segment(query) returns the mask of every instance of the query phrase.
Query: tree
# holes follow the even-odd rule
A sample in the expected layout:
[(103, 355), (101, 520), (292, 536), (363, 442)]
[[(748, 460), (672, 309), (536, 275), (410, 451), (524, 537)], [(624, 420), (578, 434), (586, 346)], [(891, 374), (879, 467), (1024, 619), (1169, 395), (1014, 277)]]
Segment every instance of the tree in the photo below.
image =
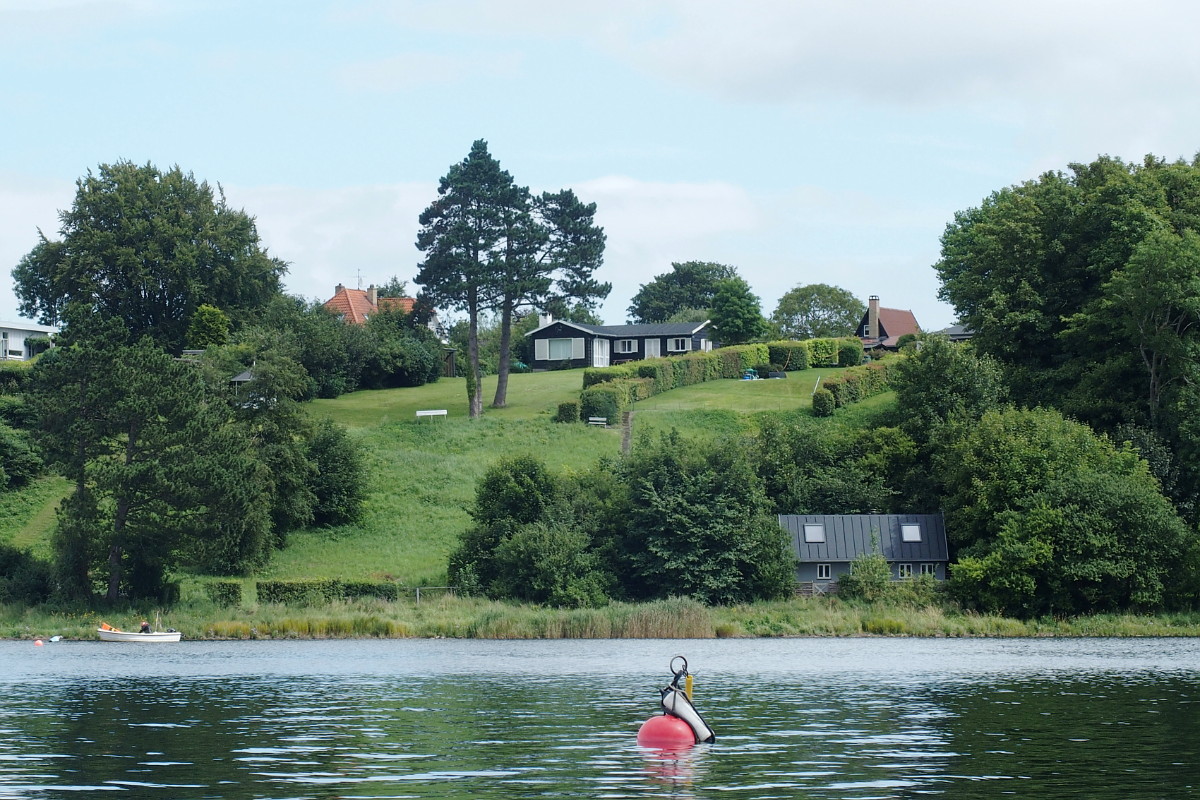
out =
[(60, 241), (42, 238), (12, 272), (22, 314), (56, 325), (67, 319), (66, 310), (72, 306), (121, 320), (129, 343), (148, 335), (163, 347), (176, 353), (186, 345), (186, 332), (200, 304), (208, 303), (229, 313), (259, 307), (277, 293), (286, 265), (261, 249), (253, 217), (227, 206), (223, 195), (175, 167), (168, 172), (124, 161), (100, 167), (79, 180), (72, 209), (61, 213)]
[(230, 320), (226, 314), (214, 306), (205, 303), (198, 307), (189, 324), (186, 336), (186, 342), (191, 349), (204, 349), (210, 346), (218, 346), (227, 343), (229, 336)]
[(596, 303), (611, 292), (611, 284), (597, 282), (592, 275), (602, 263), (606, 236), (602, 229), (594, 223), (596, 204), (583, 204), (570, 189), (553, 194), (544, 193), (532, 205), (532, 214), (518, 213), (513, 215), (517, 221), (505, 253), (506, 279), (500, 311), (500, 336), (497, 387), (492, 406), (500, 408), (505, 406), (510, 364), (512, 330), (516, 314), (524, 307), (540, 307), (562, 317), (570, 310), (576, 313), (594, 310)]
[(656, 276), (651, 282), (642, 285), (633, 298), (628, 311), (635, 323), (663, 323), (682, 309), (711, 309), (719, 281), (737, 277), (737, 272), (734, 267), (712, 262), (689, 261), (680, 263), (673, 262), (671, 272)]
[(1156, 609), (1163, 606), (1179, 579), (1177, 566), (1195, 546), (1195, 539), (1167, 501), (1145, 462), (1128, 446), (1120, 448), (1054, 411), (1007, 409), (987, 412), (979, 419), (961, 426), (934, 466), (945, 487), (946, 521), (959, 557), (951, 581), (960, 599), (985, 610), (1022, 615), (1091, 613), (1129, 608)]
[(627, 491), (617, 518), (616, 541), (604, 544), (614, 552), (618, 580), (626, 594), (641, 599), (688, 596), (707, 603), (724, 604), (785, 597), (794, 583), (794, 560), (788, 541), (771, 510), (762, 485), (740, 443), (686, 441), (674, 431), (655, 440), (642, 440), (618, 470)]
[(771, 320), (782, 339), (803, 340), (817, 338), (834, 338), (853, 335), (866, 309), (862, 302), (847, 290), (826, 284), (809, 284), (795, 287), (784, 294), (780, 299)]
[[(72, 496), (60, 511), (57, 545), (62, 572), (71, 593), (90, 593), (92, 575), (103, 575), (107, 596), (161, 597), (169, 570), (209, 543), (219, 541), (225, 557), (235, 552), (236, 569), (261, 564), (270, 545), (265, 473), (246, 440), (233, 430), (222, 403), (213, 401), (194, 366), (171, 358), (146, 337), (130, 346), (114, 338), (55, 349), (55, 357), (38, 362), (30, 394), (41, 421), (39, 432), (49, 458), (76, 484)], [(106, 327), (121, 330), (115, 320)], [(77, 331), (89, 323), (76, 321)]]
[(912, 350), (893, 364), (889, 382), (896, 393), (897, 412), (904, 430), (924, 444), (936, 439), (938, 430), (948, 422), (974, 420), (987, 411), (998, 408), (1004, 403), (1007, 393), (1000, 366), (991, 356), (978, 354), (970, 344), (951, 343), (945, 336), (928, 335), (921, 338), (921, 348)]
[(712, 317), (715, 336), (725, 345), (734, 345), (762, 339), (766, 335), (767, 325), (762, 315), (759, 298), (753, 294), (748, 283), (739, 276), (718, 282), (712, 305)]
[(595, 204), (584, 205), (569, 191), (543, 195), (536, 202), (488, 152), (486, 141), (476, 140), (464, 162), (452, 166), (439, 185), (439, 198), (421, 214), (417, 246), (426, 255), (415, 282), (423, 286), (424, 300), (430, 304), (467, 312), (468, 332), (468, 384), (471, 419), (483, 415), (479, 338), (481, 315), (490, 310), (500, 314), (500, 339), (496, 407), (505, 405), (511, 329), (517, 310), (525, 306), (550, 305), (570, 299), (588, 306), (607, 295), (610, 285), (598, 283), (590, 277), (602, 258), (604, 234), (594, 223)]

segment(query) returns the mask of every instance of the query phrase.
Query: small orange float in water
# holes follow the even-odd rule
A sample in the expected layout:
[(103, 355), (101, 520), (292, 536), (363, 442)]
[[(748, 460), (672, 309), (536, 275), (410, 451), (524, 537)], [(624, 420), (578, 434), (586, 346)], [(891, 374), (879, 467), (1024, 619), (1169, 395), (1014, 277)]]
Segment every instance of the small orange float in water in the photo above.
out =
[(691, 727), (683, 720), (677, 717), (666, 714), (652, 716), (644, 722), (638, 731), (637, 738), (637, 744), (644, 747), (671, 748), (689, 747), (695, 744), (695, 735)]

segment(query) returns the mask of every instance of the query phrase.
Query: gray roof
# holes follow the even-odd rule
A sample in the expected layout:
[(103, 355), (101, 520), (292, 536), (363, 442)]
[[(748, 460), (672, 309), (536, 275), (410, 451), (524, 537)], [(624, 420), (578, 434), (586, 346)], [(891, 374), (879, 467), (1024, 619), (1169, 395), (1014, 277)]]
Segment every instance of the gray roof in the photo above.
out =
[(707, 326), (710, 322), (668, 323), (613, 325), (592, 325), (561, 320), (556, 320), (525, 335), (529, 336), (555, 324), (563, 324), (597, 336), (614, 337), (671, 336), (690, 336)]
[[(947, 562), (949, 558), (944, 522), (941, 514), (903, 514), (899, 515), (778, 515), (779, 524), (790, 534), (794, 552), (801, 562), (850, 562), (859, 555), (872, 552), (872, 533), (877, 537), (879, 550), (889, 562)], [(804, 524), (820, 524), (824, 526), (825, 543), (804, 542)], [(920, 525), (921, 538), (920, 542), (902, 542), (901, 525), (906, 523)]]

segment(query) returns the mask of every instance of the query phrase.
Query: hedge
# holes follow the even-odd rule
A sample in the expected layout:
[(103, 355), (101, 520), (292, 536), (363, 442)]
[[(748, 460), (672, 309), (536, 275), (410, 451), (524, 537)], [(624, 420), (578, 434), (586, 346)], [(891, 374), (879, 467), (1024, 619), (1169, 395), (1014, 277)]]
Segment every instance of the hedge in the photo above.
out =
[(824, 382), (824, 388), (832, 394), (836, 407), (840, 408), (886, 391), (890, 388), (889, 377), (889, 366), (887, 362), (873, 362), (866, 365), (847, 369), (839, 376), (827, 378)]
[(18, 394), (24, 389), (32, 374), (33, 362), (19, 361), (0, 361), (0, 394)]
[(559, 404), (557, 412), (553, 421), (566, 423), (579, 422), (581, 418), (581, 405), (579, 401), (564, 402)]
[(331, 580), (301, 580), (297, 581), (257, 581), (256, 588), (259, 602), (298, 605), (327, 603), (331, 601), (369, 597), (391, 600), (399, 599), (399, 585), (387, 582), (349, 581)]
[(812, 399), (812, 410), (814, 415), (820, 417), (831, 416), (834, 412), (836, 405), (833, 393), (827, 389), (821, 388), (814, 393)]
[(205, 584), (204, 589), (207, 596), (214, 604), (224, 607), (231, 607), (240, 606), (243, 598), (243, 587), (241, 581), (214, 581)]
[(810, 355), (807, 343), (802, 341), (781, 341), (768, 343), (769, 359), (768, 363), (780, 365), (784, 371), (801, 371), (809, 369)]

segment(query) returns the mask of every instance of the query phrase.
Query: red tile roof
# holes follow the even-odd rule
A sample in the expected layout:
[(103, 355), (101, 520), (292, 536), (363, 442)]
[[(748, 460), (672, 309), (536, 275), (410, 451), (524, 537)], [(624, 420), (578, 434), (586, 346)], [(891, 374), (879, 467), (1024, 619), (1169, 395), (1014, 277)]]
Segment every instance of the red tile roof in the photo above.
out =
[(407, 297), (385, 298), (378, 298), (378, 304), (372, 303), (368, 291), (359, 289), (350, 289), (339, 286), (334, 296), (324, 303), (324, 307), (335, 313), (345, 321), (355, 324), (364, 324), (369, 315), (380, 309), (392, 309), (411, 314), (415, 300)]

